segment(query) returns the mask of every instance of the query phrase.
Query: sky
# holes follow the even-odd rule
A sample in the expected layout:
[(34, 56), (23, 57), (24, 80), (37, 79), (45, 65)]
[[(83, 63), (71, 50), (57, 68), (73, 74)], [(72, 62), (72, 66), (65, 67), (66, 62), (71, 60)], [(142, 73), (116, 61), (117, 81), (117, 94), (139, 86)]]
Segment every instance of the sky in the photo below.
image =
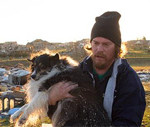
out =
[(65, 42), (76, 41), (81, 40), (86, 38), (90, 38), (90, 33), (94, 23), (95, 23), (95, 17), (99, 16), (107, 11), (118, 11), (121, 15), (120, 22), (120, 28), (122, 35), (122, 41), (134, 40), (146, 37), (147, 40), (150, 40), (150, 0), (0, 0), (0, 43), (11, 41), (17, 41), (18, 44), (25, 44), (33, 41), (36, 39), (40, 39), (45, 40), (51, 42)]

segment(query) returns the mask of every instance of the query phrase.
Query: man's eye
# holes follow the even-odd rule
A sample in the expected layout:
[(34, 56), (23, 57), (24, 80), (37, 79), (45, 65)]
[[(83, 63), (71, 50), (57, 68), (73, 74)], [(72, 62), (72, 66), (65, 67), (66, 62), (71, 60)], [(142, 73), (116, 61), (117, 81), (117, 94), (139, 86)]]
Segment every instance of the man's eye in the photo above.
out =
[(110, 46), (108, 44), (104, 43), (103, 45), (106, 46)]
[(96, 42), (93, 43), (96, 45), (98, 45), (98, 43)]

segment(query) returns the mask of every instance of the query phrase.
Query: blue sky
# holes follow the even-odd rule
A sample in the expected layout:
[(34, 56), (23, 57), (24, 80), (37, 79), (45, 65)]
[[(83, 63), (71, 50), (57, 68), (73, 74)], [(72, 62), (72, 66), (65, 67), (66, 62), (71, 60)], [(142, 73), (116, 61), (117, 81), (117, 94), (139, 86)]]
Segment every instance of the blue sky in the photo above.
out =
[(41, 39), (46, 40), (50, 42), (64, 42), (75, 41), (80, 40), (84, 38), (90, 38), (91, 29), (95, 21), (95, 17), (100, 15), (106, 11), (116, 11), (120, 12), (122, 16), (120, 20), (120, 26), (122, 34), (122, 40), (125, 41), (140, 38), (144, 36), (148, 39), (150, 39), (150, 20), (149, 16), (150, 8), (150, 1), (148, 0), (89, 0), (0, 0), (0, 43), (8, 41), (16, 41), (20, 44), (25, 44), (32, 41), (36, 39)]

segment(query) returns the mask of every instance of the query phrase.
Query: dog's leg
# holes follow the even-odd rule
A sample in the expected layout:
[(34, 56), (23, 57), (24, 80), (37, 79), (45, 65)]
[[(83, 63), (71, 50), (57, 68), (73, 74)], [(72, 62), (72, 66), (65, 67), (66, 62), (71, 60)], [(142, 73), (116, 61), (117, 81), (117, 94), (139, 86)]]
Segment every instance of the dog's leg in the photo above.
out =
[(19, 120), (19, 125), (21, 125), (25, 123), (29, 116), (31, 114), (35, 111), (37, 111), (39, 114), (36, 115), (41, 115), (41, 114), (46, 116), (47, 115), (48, 107), (48, 93), (46, 92), (38, 92), (34, 97), (27, 107), (26, 107), (25, 111), (22, 115)]
[(52, 118), (53, 127), (60, 127), (64, 126), (67, 121), (78, 116), (76, 116), (77, 109), (77, 105), (72, 99), (68, 98), (69, 99), (64, 99), (63, 101), (58, 103), (58, 105), (57, 109), (54, 114)]
[(12, 115), (11, 114), (10, 121), (10, 122), (14, 123), (15, 120), (20, 116), (23, 111), (24, 113), (25, 108), (29, 105), (27, 104), (26, 104), (23, 106), (17, 111)]

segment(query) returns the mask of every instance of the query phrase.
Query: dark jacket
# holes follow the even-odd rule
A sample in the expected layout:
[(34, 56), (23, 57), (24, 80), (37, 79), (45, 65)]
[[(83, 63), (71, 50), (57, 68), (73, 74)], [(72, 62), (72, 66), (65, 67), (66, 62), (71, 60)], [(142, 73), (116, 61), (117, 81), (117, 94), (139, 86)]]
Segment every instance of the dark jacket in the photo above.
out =
[[(117, 126), (140, 126), (142, 121), (143, 116), (145, 109), (146, 104), (145, 99), (145, 92), (143, 88), (142, 84), (137, 74), (136, 73), (130, 66), (125, 59), (122, 59), (122, 63), (118, 68), (118, 73), (116, 83), (116, 87), (114, 93), (114, 100), (112, 108), (112, 125)], [(91, 58), (89, 57), (90, 58), (85, 58), (83, 62), (80, 63), (80, 68), (89, 73), (93, 79), (93, 84), (97, 91), (99, 95), (99, 96), (103, 96), (103, 95), (105, 92), (106, 86), (109, 79), (111, 75), (112, 71), (113, 65), (111, 66), (109, 70), (110, 70), (108, 74), (101, 80), (98, 79), (98, 76), (93, 73), (92, 62)]]

